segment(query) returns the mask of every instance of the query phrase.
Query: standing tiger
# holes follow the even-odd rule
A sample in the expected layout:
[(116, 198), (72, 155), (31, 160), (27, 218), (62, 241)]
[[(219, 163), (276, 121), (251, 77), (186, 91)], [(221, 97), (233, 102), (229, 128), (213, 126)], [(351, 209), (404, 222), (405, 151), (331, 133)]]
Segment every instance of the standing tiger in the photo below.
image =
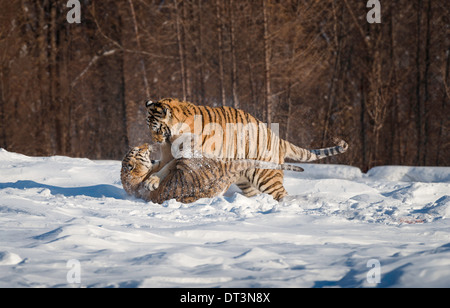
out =
[(201, 158), (181, 158), (175, 159), (170, 162), (173, 166), (172, 170), (161, 182), (157, 189), (151, 191), (146, 188), (145, 181), (154, 171), (160, 165), (159, 161), (150, 160), (152, 148), (147, 144), (130, 149), (122, 161), (121, 180), (125, 191), (129, 194), (142, 199), (160, 204), (167, 200), (174, 199), (183, 203), (190, 203), (202, 198), (207, 198), (219, 195), (227, 190), (231, 184), (235, 182), (243, 171), (253, 168), (266, 168), (288, 170), (300, 172), (304, 170), (300, 167), (289, 165), (279, 165), (271, 163), (253, 160), (236, 160), (224, 161), (217, 159), (203, 157)]
[[(192, 133), (198, 137), (194, 149), (209, 157), (215, 157), (227, 160), (240, 159), (249, 159), (272, 162), (278, 164), (283, 164), (286, 157), (301, 162), (308, 162), (343, 153), (347, 150), (348, 144), (343, 140), (335, 139), (336, 146), (322, 149), (306, 149), (298, 147), (287, 141), (279, 138), (266, 124), (258, 120), (247, 112), (229, 107), (216, 107), (200, 106), (170, 98), (166, 98), (156, 102), (146, 101), (147, 123), (150, 129), (153, 140), (161, 144), (162, 157), (160, 166), (153, 175), (146, 180), (146, 185), (150, 190), (158, 188), (158, 184), (170, 171), (171, 166), (170, 162), (174, 157), (173, 147), (179, 143), (179, 137), (186, 133)], [(279, 200), (288, 194), (283, 185), (283, 171), (267, 169), (251, 169), (244, 171), (236, 183), (246, 196), (252, 196), (262, 192), (272, 195), (274, 199)]]

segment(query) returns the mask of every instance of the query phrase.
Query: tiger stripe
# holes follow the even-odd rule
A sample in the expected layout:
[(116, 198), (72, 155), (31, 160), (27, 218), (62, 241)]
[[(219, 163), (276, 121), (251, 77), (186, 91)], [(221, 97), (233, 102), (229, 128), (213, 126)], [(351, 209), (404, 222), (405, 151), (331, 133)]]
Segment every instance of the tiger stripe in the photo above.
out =
[[(270, 177), (266, 177), (263, 185), (267, 185), (274, 180), (278, 181), (281, 175), (271, 173), (274, 169), (281, 170), (286, 170), (303, 171), (301, 167), (285, 164), (280, 165), (268, 162), (247, 159), (226, 161), (217, 159), (205, 158), (196, 158), (190, 159), (182, 158), (176, 160), (176, 165), (173, 169), (156, 190), (152, 191), (146, 189), (145, 182), (153, 172), (153, 167), (160, 162), (150, 160), (151, 148), (147, 143), (138, 147), (132, 148), (125, 156), (122, 162), (121, 178), (122, 184), (127, 193), (143, 199), (157, 203), (161, 203), (167, 200), (174, 199), (184, 203), (189, 203), (204, 197), (213, 197), (227, 190), (232, 183), (238, 181), (241, 176), (242, 172), (250, 172), (256, 177), (261, 171), (271, 175)], [(252, 184), (247, 181), (239, 185), (247, 195), (254, 195), (259, 192)], [(281, 187), (271, 187), (268, 189), (276, 195), (282, 193)]]
[[(169, 146), (182, 135), (174, 129), (179, 124), (187, 124), (190, 130), (195, 133), (195, 116), (201, 116), (202, 138), (200, 138), (203, 154), (227, 160), (248, 159), (271, 162), (283, 164), (286, 157), (301, 162), (308, 162), (343, 153), (347, 151), (348, 145), (344, 140), (335, 139), (336, 146), (322, 149), (306, 149), (298, 147), (287, 141), (280, 138), (265, 124), (246, 112), (226, 106), (219, 107), (199, 106), (187, 102), (183, 102), (176, 99), (167, 98), (157, 102), (146, 103), (147, 111), (147, 122), (154, 140)], [(279, 200), (287, 194), (283, 186), (283, 174), (281, 170), (274, 169), (269, 172), (258, 170), (248, 171), (242, 174), (254, 189), (258, 189), (261, 192), (271, 194), (275, 199)], [(205, 127), (213, 122), (222, 129), (222, 135), (212, 131), (203, 133)], [(250, 187), (244, 184), (244, 180), (240, 180), (238, 186), (245, 191)], [(171, 157), (162, 157), (164, 162), (171, 161)], [(215, 145), (209, 150), (208, 145)]]

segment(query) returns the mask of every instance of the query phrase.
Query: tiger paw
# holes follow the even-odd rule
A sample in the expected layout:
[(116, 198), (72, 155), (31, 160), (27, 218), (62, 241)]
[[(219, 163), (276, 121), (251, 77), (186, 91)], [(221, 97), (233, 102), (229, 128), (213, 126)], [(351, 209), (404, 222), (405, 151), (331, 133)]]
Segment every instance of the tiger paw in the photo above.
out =
[(144, 186), (147, 190), (152, 191), (156, 190), (159, 186), (160, 182), (160, 178), (156, 175), (152, 175), (145, 181)]

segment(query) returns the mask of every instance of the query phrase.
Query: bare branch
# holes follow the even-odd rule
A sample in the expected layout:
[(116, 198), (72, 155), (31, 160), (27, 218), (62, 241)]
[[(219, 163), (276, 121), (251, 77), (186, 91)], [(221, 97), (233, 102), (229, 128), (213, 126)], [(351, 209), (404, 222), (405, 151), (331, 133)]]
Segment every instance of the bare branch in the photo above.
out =
[(103, 53), (99, 55), (95, 55), (88, 64), (78, 76), (71, 82), (71, 86), (72, 88), (76, 86), (79, 81), (89, 70), (98, 60), (105, 56), (110, 56), (116, 53), (117, 51), (117, 49), (113, 49), (113, 50), (104, 51)]

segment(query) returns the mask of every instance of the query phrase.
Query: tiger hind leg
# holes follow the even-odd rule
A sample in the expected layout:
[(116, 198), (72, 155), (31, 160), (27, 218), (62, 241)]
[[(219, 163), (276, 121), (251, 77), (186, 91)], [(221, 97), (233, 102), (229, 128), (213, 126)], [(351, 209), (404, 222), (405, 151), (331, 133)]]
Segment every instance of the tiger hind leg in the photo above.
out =
[(261, 193), (261, 192), (250, 183), (248, 178), (244, 176), (245, 177), (241, 177), (235, 184), (242, 190), (243, 194), (247, 197), (251, 197)]
[(275, 200), (279, 201), (288, 194), (283, 185), (283, 179), (284, 175), (282, 170), (256, 169), (247, 172), (246, 175), (251, 185), (261, 193), (265, 193), (271, 195)]

